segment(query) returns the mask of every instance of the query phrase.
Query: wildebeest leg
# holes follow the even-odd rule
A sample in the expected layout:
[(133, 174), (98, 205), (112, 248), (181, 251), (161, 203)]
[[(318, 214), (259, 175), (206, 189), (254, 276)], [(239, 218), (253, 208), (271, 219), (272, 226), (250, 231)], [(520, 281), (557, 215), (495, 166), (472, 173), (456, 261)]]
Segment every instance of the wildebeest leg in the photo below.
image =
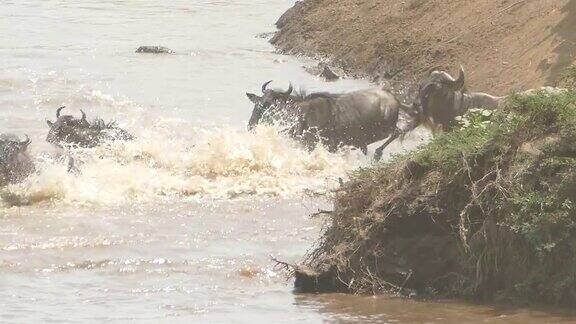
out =
[(337, 142), (333, 140), (329, 140), (331, 141), (328, 141), (328, 151), (331, 153), (336, 153), (340, 147), (340, 143)]
[(316, 127), (312, 127), (307, 129), (303, 133), (302, 138), (304, 145), (308, 151), (312, 151), (316, 148), (318, 144), (322, 144), (328, 151), (332, 153), (337, 150), (337, 145), (334, 145), (333, 141), (326, 140), (326, 138), (322, 137)]
[(360, 149), (363, 154), (366, 155), (368, 154), (368, 149), (366, 145), (362, 145), (364, 146), (360, 146)]
[(400, 136), (400, 132), (397, 130), (393, 132), (386, 141), (385, 143), (384, 143), (379, 147), (375, 150), (374, 158), (377, 162), (378, 161), (381, 159), (383, 152), (383, 151), (389, 144), (395, 140)]
[(307, 151), (311, 151), (315, 148), (317, 143), (315, 133), (310, 129), (308, 129), (304, 131), (300, 137), (300, 139), (303, 145), (306, 149)]
[(68, 160), (67, 172), (74, 174), (78, 174), (79, 173), (79, 169), (76, 167), (74, 158), (71, 155), (70, 157), (69, 155)]

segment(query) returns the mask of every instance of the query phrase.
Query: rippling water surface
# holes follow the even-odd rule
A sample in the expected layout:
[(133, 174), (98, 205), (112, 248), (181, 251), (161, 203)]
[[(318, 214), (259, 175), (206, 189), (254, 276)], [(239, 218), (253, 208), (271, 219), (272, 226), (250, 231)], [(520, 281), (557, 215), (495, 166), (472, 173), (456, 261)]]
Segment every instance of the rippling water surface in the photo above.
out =
[[(315, 62), (276, 54), (262, 34), (274, 32), (273, 21), (294, 2), (288, 0), (100, 1), (27, 0), (2, 2), (0, 6), (0, 131), (31, 135), (31, 152), (40, 170), (25, 181), (0, 190), (0, 322), (242, 322), (439, 322), (460, 322), (511, 319), (519, 322), (541, 318), (552, 321), (568, 319), (559, 315), (520, 310), (503, 312), (489, 307), (409, 302), (393, 299), (334, 295), (320, 296), (295, 296), (281, 271), (274, 268), (269, 255), (296, 262), (321, 234), (322, 220), (307, 217), (319, 209), (330, 208), (326, 195), (351, 170), (371, 162), (356, 151), (346, 150), (332, 155), (322, 148), (306, 153), (295, 143), (279, 135), (274, 127), (261, 127), (251, 134), (244, 129), (252, 108), (244, 92), (258, 92), (262, 83), (273, 78), (277, 87), (286, 87), (289, 81), (310, 90), (348, 91), (369, 86), (363, 80), (325, 83), (305, 73), (301, 67)], [(54, 119), (55, 109), (63, 104), (75, 115), (82, 109), (91, 117), (113, 119), (138, 137), (134, 142), (109, 144), (93, 149), (62, 151), (45, 143), (46, 119)], [(175, 51), (175, 55), (145, 55), (133, 53), (141, 45), (164, 45)], [(72, 175), (66, 171), (67, 157), (72, 155), (80, 172)], [(405, 147), (415, 146), (420, 138), (412, 138)]]

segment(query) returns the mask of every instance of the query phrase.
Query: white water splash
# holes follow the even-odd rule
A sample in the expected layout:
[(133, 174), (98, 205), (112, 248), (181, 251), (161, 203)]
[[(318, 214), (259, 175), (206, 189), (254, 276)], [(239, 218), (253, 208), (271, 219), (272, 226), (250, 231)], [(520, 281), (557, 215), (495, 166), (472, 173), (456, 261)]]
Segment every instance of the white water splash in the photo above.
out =
[(355, 150), (332, 154), (321, 147), (309, 152), (300, 147), (296, 142), (278, 135), (276, 128), (264, 126), (256, 128), (253, 133), (223, 128), (208, 130), (204, 129), (189, 131), (187, 136), (174, 136), (174, 122), (160, 120), (154, 127), (141, 131), (136, 141), (110, 143), (94, 149), (77, 149), (67, 152), (74, 160), (79, 172), (69, 173), (64, 159), (48, 158), (41, 162), (38, 173), (28, 178), (25, 182), (7, 187), (2, 195), (6, 205), (34, 204), (45, 201), (58, 201), (73, 204), (113, 204), (179, 197), (193, 197), (227, 199), (243, 196), (273, 196), (288, 197), (308, 192), (323, 194), (336, 185), (339, 177), (345, 177), (348, 171), (358, 167), (363, 160)]

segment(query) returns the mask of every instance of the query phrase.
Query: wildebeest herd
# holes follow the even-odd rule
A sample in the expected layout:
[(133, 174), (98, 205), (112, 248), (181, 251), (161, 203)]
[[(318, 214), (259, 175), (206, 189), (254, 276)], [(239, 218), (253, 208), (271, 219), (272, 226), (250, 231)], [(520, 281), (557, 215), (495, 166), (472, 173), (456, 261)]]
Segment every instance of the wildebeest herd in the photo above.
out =
[[(478, 92), (466, 92), (465, 87), (465, 75), (462, 67), (457, 80), (445, 71), (433, 70), (420, 84), (418, 93), (410, 106), (405, 104), (391, 92), (378, 88), (341, 94), (317, 93), (308, 94), (295, 92), (291, 86), (285, 91), (268, 89), (269, 81), (262, 86), (262, 97), (248, 92), (247, 97), (254, 103), (254, 108), (248, 125), (249, 129), (260, 123), (270, 123), (282, 125), (286, 133), (303, 144), (306, 148), (312, 148), (321, 142), (329, 151), (334, 152), (342, 145), (355, 147), (367, 154), (367, 146), (385, 139), (387, 140), (375, 150), (374, 159), (379, 160), (385, 147), (398, 138), (422, 124), (435, 131), (447, 129), (456, 118), (472, 108), (483, 108), (492, 109), (497, 107), (504, 98)], [(401, 124), (399, 116), (404, 116)]]
[[(340, 94), (334, 94), (323, 92), (307, 94), (302, 91), (294, 91), (291, 84), (287, 91), (269, 89), (270, 80), (262, 85), (262, 96), (247, 93), (248, 98), (255, 104), (248, 125), (249, 131), (259, 124), (274, 124), (280, 126), (282, 131), (298, 141), (306, 148), (312, 149), (319, 144), (324, 145), (331, 153), (343, 146), (352, 146), (367, 154), (369, 145), (387, 139), (375, 152), (375, 159), (379, 160), (385, 147), (397, 138), (423, 124), (434, 130), (446, 130), (457, 116), (461, 116), (471, 108), (496, 108), (504, 98), (483, 93), (465, 91), (465, 75), (462, 68), (457, 79), (444, 71), (434, 70), (420, 84), (418, 94), (411, 105), (405, 104), (390, 92), (379, 88), (363, 90)], [(64, 107), (59, 107), (56, 112), (56, 121), (47, 121), (49, 129), (46, 141), (60, 147), (75, 147), (92, 148), (105, 142), (119, 140), (128, 141), (134, 138), (130, 133), (117, 126), (116, 122), (107, 122), (98, 118), (89, 122), (83, 110), (80, 118), (62, 114)], [(35, 166), (27, 151), (31, 139), (22, 140), (12, 134), (0, 135), (0, 186), (21, 181), (35, 171)], [(405, 122), (399, 123), (401, 114)]]
[[(78, 147), (89, 148), (97, 146), (107, 141), (123, 140), (125, 141), (134, 139), (132, 135), (119, 127), (113, 122), (107, 122), (98, 118), (88, 122), (85, 112), (82, 112), (81, 118), (77, 118), (71, 115), (63, 115), (62, 111), (66, 107), (59, 107), (56, 112), (56, 119), (54, 122), (47, 120), (49, 129), (46, 141), (59, 147)], [(0, 187), (19, 182), (23, 180), (35, 171), (35, 165), (27, 150), (31, 141), (26, 135), (26, 140), (22, 141), (15, 134), (2, 134), (0, 137)], [(68, 169), (72, 169), (71, 165)]]

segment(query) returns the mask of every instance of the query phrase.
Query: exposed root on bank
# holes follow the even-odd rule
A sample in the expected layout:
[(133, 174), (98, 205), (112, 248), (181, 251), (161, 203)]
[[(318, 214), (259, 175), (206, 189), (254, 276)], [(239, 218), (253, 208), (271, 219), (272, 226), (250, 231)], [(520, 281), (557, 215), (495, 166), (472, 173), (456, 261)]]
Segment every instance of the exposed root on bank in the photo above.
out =
[[(294, 290), (298, 293), (311, 293), (333, 291), (338, 291), (332, 287), (340, 287), (340, 283), (334, 282), (334, 272), (332, 271), (318, 272), (307, 266), (292, 264), (279, 260), (272, 256), (270, 256), (271, 258), (281, 270), (286, 271), (290, 277), (294, 277)], [(344, 290), (337, 290), (340, 291)]]
[(356, 171), (336, 194), (334, 211), (320, 211), (314, 215), (328, 215), (330, 223), (317, 247), (307, 255), (303, 266), (292, 266), (298, 290), (310, 292), (342, 292), (449, 297), (466, 297), (490, 300), (525, 301), (541, 301), (554, 304), (576, 305), (576, 172), (576, 92), (570, 91), (554, 95), (538, 92), (529, 96), (513, 97), (507, 107), (495, 113), (490, 122), (474, 122), (467, 128), (439, 136), (423, 148), (386, 164)]

